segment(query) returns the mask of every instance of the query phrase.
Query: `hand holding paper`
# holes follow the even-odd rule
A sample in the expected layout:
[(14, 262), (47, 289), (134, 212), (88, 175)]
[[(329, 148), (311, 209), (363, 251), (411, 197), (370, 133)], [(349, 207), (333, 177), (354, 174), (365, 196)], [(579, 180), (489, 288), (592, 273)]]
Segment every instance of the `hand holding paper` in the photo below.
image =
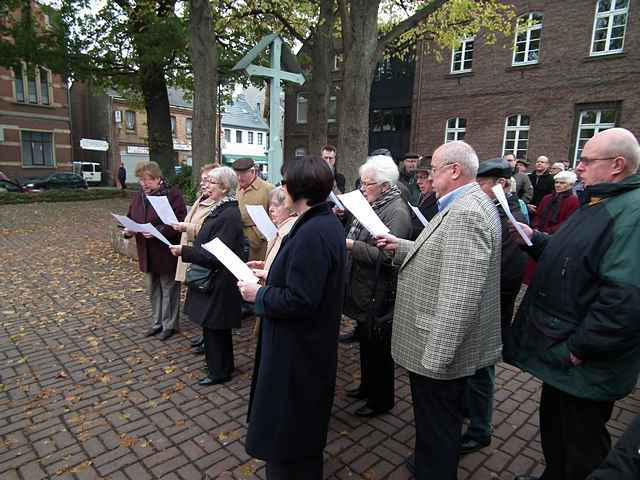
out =
[(160, 218), (163, 223), (167, 225), (171, 225), (179, 223), (177, 218), (166, 196), (147, 196), (147, 198), (154, 209)]
[(125, 216), (114, 214), (112, 212), (112, 216), (128, 231), (142, 234), (149, 239), (149, 235), (154, 237), (166, 244), (166, 245), (171, 246), (171, 244), (151, 223), (140, 224), (136, 222)]
[(338, 195), (338, 197), (344, 205), (373, 236), (379, 235), (391, 231), (384, 224), (376, 214), (361, 192), (359, 190), (355, 190), (346, 194)]
[(533, 245), (529, 237), (523, 229), (518, 221), (514, 218), (508, 205), (507, 199), (503, 189), (500, 185), (495, 185), (492, 189), (502, 208), (505, 212), (509, 220), (515, 228), (515, 229), (528, 247)]
[(226, 245), (217, 237), (211, 241), (201, 246), (212, 254), (240, 281), (248, 283), (258, 283), (258, 278), (256, 278), (251, 269)]

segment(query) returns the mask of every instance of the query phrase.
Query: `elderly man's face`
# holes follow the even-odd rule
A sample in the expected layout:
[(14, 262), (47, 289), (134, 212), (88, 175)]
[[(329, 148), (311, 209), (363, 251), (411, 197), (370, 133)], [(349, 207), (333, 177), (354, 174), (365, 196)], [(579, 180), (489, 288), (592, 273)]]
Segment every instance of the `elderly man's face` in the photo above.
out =
[(512, 154), (508, 154), (504, 156), (504, 160), (508, 162), (508, 163), (512, 169), (515, 168), (516, 164), (515, 156)]
[(621, 157), (613, 156), (610, 152), (610, 147), (606, 139), (596, 135), (586, 143), (581, 154), (580, 160), (576, 167), (575, 172), (583, 182), (585, 186), (589, 186), (611, 181), (616, 173), (616, 159)]
[(409, 173), (414, 171), (417, 167), (418, 162), (418, 158), (412, 157), (414, 158), (405, 158), (404, 161), (404, 167), (406, 172)]
[(543, 172), (549, 168), (549, 160), (545, 157), (540, 156), (536, 161), (535, 168), (537, 172)]
[(431, 166), (432, 168), (431, 173), (433, 181), (433, 187), (437, 198), (440, 198), (455, 188), (455, 181), (453, 177), (453, 172), (455, 167), (459, 167), (457, 163), (443, 164), (442, 155), (436, 150), (432, 159)]
[(237, 175), (239, 187), (243, 189), (249, 187), (256, 177), (256, 172), (254, 168), (249, 169), (244, 171), (235, 171), (236, 175)]

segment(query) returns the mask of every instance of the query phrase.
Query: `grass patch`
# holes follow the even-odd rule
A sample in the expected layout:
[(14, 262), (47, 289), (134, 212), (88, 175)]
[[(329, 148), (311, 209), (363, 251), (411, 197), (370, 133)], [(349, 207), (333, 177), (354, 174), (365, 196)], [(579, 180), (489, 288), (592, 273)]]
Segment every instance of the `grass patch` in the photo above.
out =
[(39, 192), (21, 193), (16, 193), (10, 192), (0, 193), (0, 205), (36, 203), (41, 202), (47, 203), (62, 202), (89, 201), (93, 200), (117, 198), (124, 198), (128, 197), (128, 192), (115, 188), (99, 188), (86, 190), (79, 189), (69, 190), (51, 190)]

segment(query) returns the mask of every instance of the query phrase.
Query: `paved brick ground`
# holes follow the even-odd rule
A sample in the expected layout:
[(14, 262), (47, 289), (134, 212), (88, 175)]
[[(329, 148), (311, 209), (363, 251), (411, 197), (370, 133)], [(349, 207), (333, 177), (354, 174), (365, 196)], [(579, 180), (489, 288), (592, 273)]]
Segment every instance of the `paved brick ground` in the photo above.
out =
[[(148, 326), (149, 308), (141, 277), (134, 262), (111, 252), (105, 229), (112, 223), (107, 212), (126, 210), (125, 200), (0, 207), (0, 479), (14, 480), (109, 478), (114, 480), (234, 478), (238, 479), (265, 478), (263, 464), (245, 455), (243, 443), (246, 430), (245, 418), (255, 343), (251, 335), (252, 321), (234, 335), (238, 372), (228, 385), (205, 389), (193, 385), (201, 375), (202, 358), (191, 355), (187, 341), (198, 332), (185, 322), (181, 334), (165, 343), (141, 337)], [(357, 346), (341, 346), (337, 391), (326, 454), (326, 479), (410, 479), (402, 463), (415, 441), (407, 374), (397, 369), (397, 404), (391, 414), (365, 421), (350, 414), (360, 403), (346, 399), (342, 390), (358, 376)], [(515, 473), (538, 472), (542, 469), (537, 423), (538, 381), (510, 367), (500, 367), (497, 374), (495, 433), (491, 447), (462, 459), (459, 479), (511, 479)], [(640, 409), (639, 391), (616, 406), (610, 428), (617, 437)]]

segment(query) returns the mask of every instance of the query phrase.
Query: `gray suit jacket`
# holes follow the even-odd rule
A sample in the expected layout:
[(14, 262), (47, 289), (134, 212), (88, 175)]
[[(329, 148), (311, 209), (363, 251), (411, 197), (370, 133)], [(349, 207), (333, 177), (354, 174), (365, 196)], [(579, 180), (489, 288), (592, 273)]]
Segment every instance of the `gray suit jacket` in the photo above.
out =
[(453, 379), (471, 375), (478, 369), (497, 363), (501, 355), (500, 314), (501, 224), (496, 206), (478, 185), (474, 184), (442, 212), (437, 214), (414, 242), (402, 240), (395, 254), (394, 263), (401, 263), (394, 317), (392, 340), (392, 354), (396, 363), (415, 373), (434, 379)]

